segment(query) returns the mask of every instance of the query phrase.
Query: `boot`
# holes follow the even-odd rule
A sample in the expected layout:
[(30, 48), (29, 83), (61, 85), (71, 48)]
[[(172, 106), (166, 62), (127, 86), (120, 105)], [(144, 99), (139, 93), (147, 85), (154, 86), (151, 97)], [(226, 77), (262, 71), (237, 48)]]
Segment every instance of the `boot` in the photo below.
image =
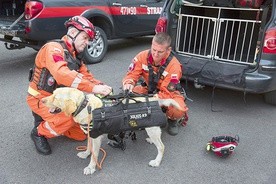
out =
[(179, 131), (178, 122), (179, 121), (175, 120), (168, 119), (168, 133), (173, 136), (177, 135)]
[(39, 136), (37, 130), (37, 129), (38, 128), (34, 127), (31, 132), (31, 137), (34, 142), (36, 149), (40, 154), (47, 155), (51, 154), (51, 149), (49, 144), (47, 140), (44, 136)]

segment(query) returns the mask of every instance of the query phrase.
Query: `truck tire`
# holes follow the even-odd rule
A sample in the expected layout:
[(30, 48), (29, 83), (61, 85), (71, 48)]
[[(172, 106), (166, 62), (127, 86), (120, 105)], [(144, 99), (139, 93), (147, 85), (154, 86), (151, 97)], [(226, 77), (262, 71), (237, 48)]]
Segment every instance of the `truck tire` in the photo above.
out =
[(86, 64), (94, 64), (100, 62), (104, 57), (107, 51), (108, 45), (106, 33), (100, 28), (99, 27), (95, 27), (96, 33), (95, 39), (92, 41), (90, 43), (84, 51), (84, 60)]
[(265, 102), (269, 104), (276, 105), (276, 90), (270, 92), (268, 92), (264, 94), (264, 98)]

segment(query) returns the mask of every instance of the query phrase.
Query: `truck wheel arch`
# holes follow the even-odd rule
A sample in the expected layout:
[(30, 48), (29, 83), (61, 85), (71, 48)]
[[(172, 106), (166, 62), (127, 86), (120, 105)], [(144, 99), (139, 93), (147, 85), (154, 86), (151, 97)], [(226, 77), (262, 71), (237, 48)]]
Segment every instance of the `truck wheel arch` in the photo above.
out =
[(101, 10), (95, 9), (89, 9), (91, 10), (87, 10), (81, 14), (81, 15), (85, 17), (92, 22), (94, 26), (100, 27), (104, 32), (105, 30), (106, 36), (107, 34), (108, 39), (112, 37), (112, 33), (114, 32), (114, 25), (112, 16), (107, 14), (107, 13)]
[(88, 64), (93, 64), (101, 62), (105, 55), (107, 51), (108, 47), (107, 35), (106, 34), (100, 27), (95, 26), (96, 32), (97, 32), (95, 37), (96, 38), (92, 40), (83, 52), (83, 58), (85, 63)]
[(91, 21), (95, 27), (97, 34), (96, 39), (91, 42), (89, 46), (85, 49), (83, 54), (84, 60), (86, 64), (94, 64), (100, 62), (104, 57), (107, 51), (108, 46), (108, 42), (107, 40), (112, 38), (112, 34), (114, 29), (114, 25), (112, 19), (112, 17), (106, 13), (100, 10), (95, 9), (91, 9), (86, 11), (82, 13), (82, 15)]

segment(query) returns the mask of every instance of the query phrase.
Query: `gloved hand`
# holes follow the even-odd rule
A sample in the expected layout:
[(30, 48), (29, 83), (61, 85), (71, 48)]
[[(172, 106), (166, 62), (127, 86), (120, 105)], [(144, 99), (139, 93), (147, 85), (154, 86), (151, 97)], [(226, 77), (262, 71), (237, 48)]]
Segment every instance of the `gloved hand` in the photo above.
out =
[(134, 87), (134, 85), (132, 84), (125, 84), (123, 85), (123, 89), (124, 91), (128, 90), (129, 92), (133, 92), (132, 91)]
[(103, 97), (109, 95), (111, 93), (112, 93), (113, 90), (112, 87), (111, 87), (107, 85), (95, 85), (92, 91), (92, 93), (97, 94), (101, 96), (102, 95)]

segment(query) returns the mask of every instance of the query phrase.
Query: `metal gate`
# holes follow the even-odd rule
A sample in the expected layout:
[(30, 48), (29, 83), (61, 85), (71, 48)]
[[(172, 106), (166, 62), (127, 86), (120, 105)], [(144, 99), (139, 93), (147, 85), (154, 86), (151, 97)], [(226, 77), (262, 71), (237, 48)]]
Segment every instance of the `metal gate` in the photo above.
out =
[[(195, 11), (191, 14), (180, 13), (179, 15), (177, 32), (176, 43), (176, 51), (181, 54), (183, 54), (208, 58), (212, 60), (218, 60), (228, 62), (239, 63), (253, 65), (255, 64), (256, 49), (261, 21), (259, 19), (261, 10), (251, 9), (246, 10), (242, 9), (226, 8), (216, 7), (216, 11), (215, 16), (205, 16), (204, 14), (196, 15)], [(250, 13), (255, 16), (249, 16), (250, 19), (244, 19), (245, 13), (240, 11), (251, 11)], [(235, 17), (232, 12), (238, 12), (243, 16)], [(181, 13), (186, 11), (180, 10)], [(212, 11), (214, 11), (214, 7), (212, 7)], [(224, 12), (228, 10), (228, 14)], [(189, 8), (188, 6), (183, 8)]]

